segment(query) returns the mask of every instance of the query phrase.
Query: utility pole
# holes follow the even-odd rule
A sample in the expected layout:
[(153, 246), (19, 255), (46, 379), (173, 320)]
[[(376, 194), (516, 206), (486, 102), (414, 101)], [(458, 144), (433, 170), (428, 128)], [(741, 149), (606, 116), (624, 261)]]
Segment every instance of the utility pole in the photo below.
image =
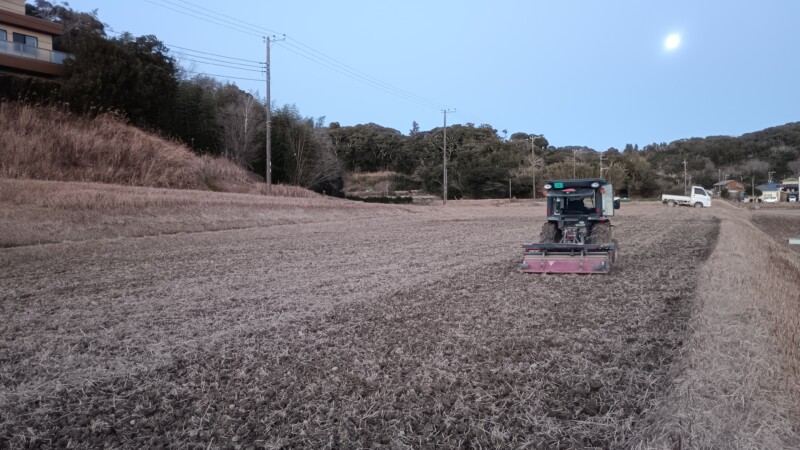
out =
[(772, 182), (772, 174), (776, 173), (774, 171), (770, 171), (769, 173), (768, 171), (768, 184), (771, 184)]
[(599, 153), (600, 165), (600, 177), (602, 180), (603, 176), (603, 153)]
[(443, 144), (443, 205), (446, 205), (447, 197), (447, 188), (448, 184), (447, 169), (447, 140), (446, 136), (447, 128), (447, 112), (455, 112), (455, 110), (444, 109), (442, 110), (444, 117)]
[(534, 142), (536, 137), (540, 137), (537, 135), (533, 135), (535, 136), (530, 136), (531, 146), (531, 159), (532, 181), (532, 201), (535, 201), (536, 197), (536, 185), (535, 178), (536, 180), (535, 173), (535, 144)]
[(685, 158), (684, 158), (683, 162), (684, 170), (684, 195), (688, 195), (688, 194), (687, 187), (688, 189), (687, 182), (687, 162)]
[(576, 156), (578, 149), (573, 149), (573, 179), (577, 178), (576, 177)]
[[(265, 65), (266, 75), (266, 173), (265, 175), (267, 187), (267, 195), (271, 195), (272, 191), (272, 173), (271, 150), (271, 93), (270, 50), (271, 42), (275, 42), (274, 35), (273, 37), (265, 36), (264, 39), (266, 46), (266, 61)], [(285, 36), (284, 38), (279, 41), (285, 40)]]

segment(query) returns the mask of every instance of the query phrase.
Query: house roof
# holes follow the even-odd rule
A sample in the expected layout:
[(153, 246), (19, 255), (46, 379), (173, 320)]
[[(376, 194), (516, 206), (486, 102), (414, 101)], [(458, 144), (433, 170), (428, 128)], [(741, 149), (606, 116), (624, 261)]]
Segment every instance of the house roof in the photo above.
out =
[(732, 182), (736, 182), (738, 183), (740, 182), (736, 180), (732, 180), (728, 179), (730, 180), (726, 180), (715, 183), (714, 186), (724, 186)]
[(764, 184), (756, 186), (756, 190), (757, 189), (763, 192), (779, 191), (780, 189), (779, 185), (775, 183), (767, 183), (769, 184)]
[(782, 180), (782, 184), (785, 185), (797, 185), (798, 183), (798, 177), (790, 177)]

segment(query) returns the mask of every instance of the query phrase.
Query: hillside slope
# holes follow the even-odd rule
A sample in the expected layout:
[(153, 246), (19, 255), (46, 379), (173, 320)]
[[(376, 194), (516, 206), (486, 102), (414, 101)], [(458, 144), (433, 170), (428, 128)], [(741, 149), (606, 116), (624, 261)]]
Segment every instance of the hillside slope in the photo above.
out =
[[(193, 189), (233, 192), (260, 193), (264, 186), (255, 175), (225, 159), (196, 155), (180, 143), (167, 140), (129, 125), (113, 114), (104, 114), (94, 118), (77, 116), (52, 107), (40, 107), (11, 102), (0, 102), (0, 177), (64, 181), (98, 182), (136, 186)], [(317, 195), (306, 191), (305, 197)]]

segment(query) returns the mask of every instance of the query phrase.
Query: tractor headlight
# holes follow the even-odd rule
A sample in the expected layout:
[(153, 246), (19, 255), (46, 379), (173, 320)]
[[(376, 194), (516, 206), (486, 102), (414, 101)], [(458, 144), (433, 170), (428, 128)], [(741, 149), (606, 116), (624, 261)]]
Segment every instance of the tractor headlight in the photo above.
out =
[(597, 182), (593, 182), (592, 184), (591, 182), (591, 187), (593, 188), (597, 188), (601, 185)]
[(545, 190), (548, 190), (552, 189), (552, 185), (550, 184), (546, 184), (543, 186)]

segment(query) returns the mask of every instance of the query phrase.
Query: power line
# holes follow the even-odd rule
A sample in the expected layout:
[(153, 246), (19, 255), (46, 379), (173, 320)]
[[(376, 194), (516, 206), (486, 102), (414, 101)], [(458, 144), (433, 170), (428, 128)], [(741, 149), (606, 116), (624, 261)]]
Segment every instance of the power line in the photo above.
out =
[(257, 29), (262, 30), (268, 33), (279, 34), (283, 33), (263, 27), (259, 25), (254, 24), (242, 21), (240, 19), (220, 13), (216, 11), (200, 6), (184, 0), (177, 0), (177, 1), (214, 14), (215, 16), (219, 16), (227, 18), (239, 23), (250, 26)]
[[(323, 59), (331, 62), (336, 65), (344, 68), (349, 72), (384, 86), (390, 89), (426, 102), (437, 109), (444, 108), (444, 105), (402, 89), (380, 80), (352, 67), (318, 51), (294, 38), (289, 37), (288, 39), (309, 50), (305, 52), (312, 52)], [(299, 48), (296, 45), (295, 48)]]
[(439, 109), (440, 105), (436, 103), (412, 94), (408, 94), (401, 90), (385, 83), (363, 76), (328, 62), (311, 54), (307, 51), (287, 42), (277, 44), (289, 51), (320, 65), (328, 68), (353, 79), (388, 93), (412, 102), (434, 109)]
[(186, 60), (199, 63), (212, 65), (216, 65), (250, 71), (263, 72), (264, 65), (253, 65), (233, 62), (211, 58), (207, 58), (186, 53), (177, 52), (173, 55), (181, 60)]
[[(435, 109), (441, 109), (444, 105), (391, 85), (343, 63), (293, 38), (287, 38), (296, 44), (287, 42), (281, 46), (296, 54), (344, 75), (394, 95), (421, 105)], [(170, 8), (162, 4), (155, 3), (151, 0), (144, 0), (150, 3), (218, 25), (248, 34), (252, 34), (252, 31), (262, 31), (268, 33), (275, 33), (275, 31), (258, 25), (242, 21), (238, 19), (201, 6), (185, 0), (176, 0), (181, 3), (191, 6), (196, 9), (184, 7), (170, 0), (158, 0), (181, 9)], [(203, 11), (213, 12), (213, 16), (202, 12)], [(196, 15), (196, 14), (213, 19), (211, 20)], [(220, 19), (220, 16), (232, 20)], [(189, 11), (195, 14), (184, 12)]]
[[(197, 50), (168, 43), (162, 43), (171, 49), (176, 48), (187, 52), (196, 53), (204, 55), (208, 55), (227, 59), (232, 61), (219, 61), (234, 64), (241, 64), (233, 61), (242, 61), (252, 64), (252, 67), (263, 67), (264, 62), (234, 57)], [(126, 34), (126, 33), (119, 32), (109, 27), (107, 31), (120, 36)], [(193, 58), (201, 58), (214, 60), (212, 58), (208, 58), (195, 55), (187, 54)], [(1, 0), (5, 2), (9, 0)], [(183, 53), (181, 52), (173, 52), (176, 53)], [(246, 63), (241, 65), (247, 65)]]
[(173, 44), (165, 43), (168, 47), (173, 48), (177, 48), (183, 50), (201, 54), (208, 55), (225, 58), (232, 60), (243, 61), (263, 65), (263, 61), (258, 61), (239, 58), (231, 57), (224, 55), (217, 54), (203, 51), (195, 50), (184, 47), (178, 46)]
[(214, 74), (203, 72), (194, 71), (188, 70), (184, 70), (184, 72), (197, 74), (201, 75), (205, 75), (211, 77), (217, 77), (229, 79), (243, 80), (252, 81), (258, 81), (263, 82), (267, 80), (263, 79), (245, 78), (225, 75)]
[[(196, 9), (188, 8), (178, 4), (170, 0), (157, 0), (172, 5), (183, 10), (186, 10), (210, 19), (210, 20), (224, 23), (236, 28), (250, 32), (260, 33), (258, 35), (263, 35), (265, 31), (262, 26), (249, 26), (243, 23), (242, 21), (234, 19), (232, 21), (219, 18), (222, 15), (218, 13), (213, 15), (205, 13)], [(207, 9), (199, 6), (193, 5), (196, 8), (203, 9)], [(188, 2), (181, 2), (189, 4)]]
[(167, 6), (163, 4), (157, 3), (151, 0), (142, 0), (148, 3), (182, 14), (219, 26), (243, 33), (258, 37), (262, 37), (262, 34), (256, 34), (255, 32), (238, 27), (231, 26), (226, 24), (215, 21), (184, 11)]
[[(286, 37), (290, 42), (284, 41), (280, 46), (297, 55), (358, 81), (408, 101), (433, 109), (445, 108), (442, 104), (394, 86), (337, 60), (291, 37)], [(161, 4), (151, 0), (144, 0), (148, 3), (216, 25), (246, 34), (262, 37), (261, 33), (257, 35), (253, 32), (276, 33), (274, 30), (233, 17), (193, 3), (185, 0), (158, 0)], [(182, 5), (190, 5), (190, 8)]]
[(220, 67), (230, 68), (242, 71), (261, 73), (263, 73), (263, 70), (258, 70), (239, 67), (235, 66), (216, 63), (196, 60), (189, 58), (182, 58), (181, 61), (188, 61), (200, 64), (209, 65), (213, 66)]
[(423, 102), (410, 98), (370, 80), (355, 74), (311, 55), (299, 48), (287, 43), (279, 44), (279, 45), (291, 52), (308, 60), (346, 76), (384, 91), (404, 98), (424, 106), (436, 109), (437, 107), (432, 104)]

